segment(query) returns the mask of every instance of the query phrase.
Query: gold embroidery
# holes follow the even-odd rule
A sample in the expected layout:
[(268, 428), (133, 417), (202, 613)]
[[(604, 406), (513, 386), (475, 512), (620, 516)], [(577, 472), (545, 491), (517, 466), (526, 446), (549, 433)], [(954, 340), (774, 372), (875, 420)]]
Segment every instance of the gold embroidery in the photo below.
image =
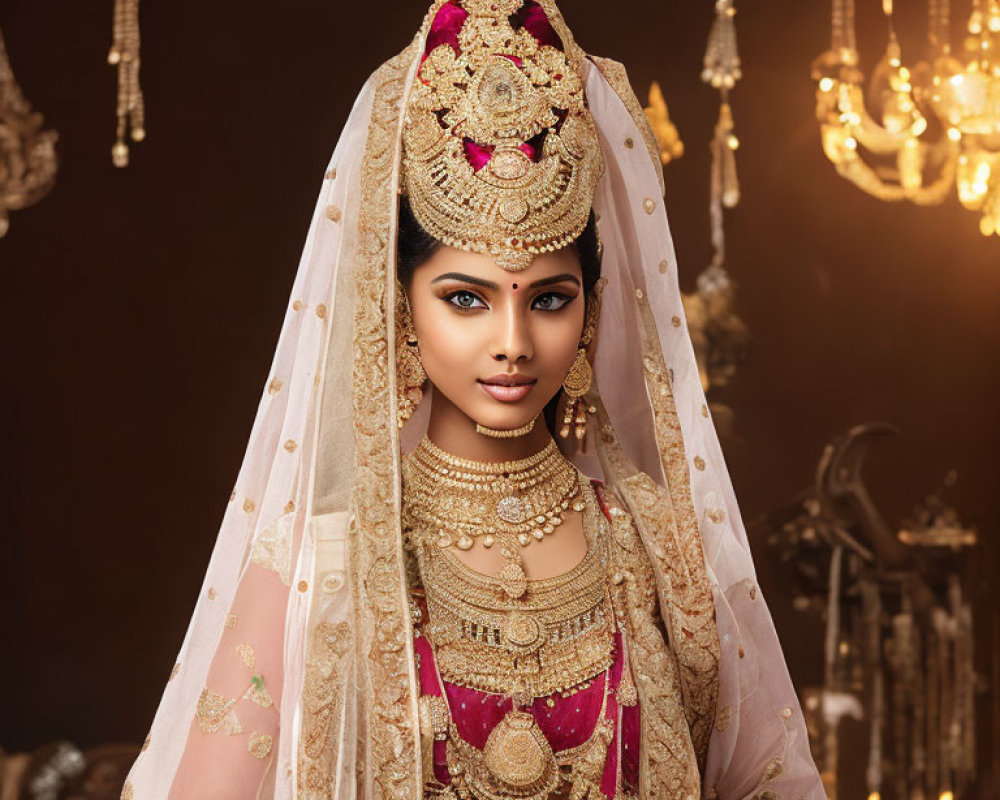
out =
[(666, 274), (668, 270), (669, 266), (669, 262), (665, 259), (659, 263), (658, 267), (660, 274)]
[[(655, 323), (648, 303), (640, 300), (636, 304), (640, 322), (640, 335), (647, 388), (654, 414), (654, 429), (669, 492), (659, 491), (650, 477), (640, 472), (645, 496), (639, 503), (640, 516), (652, 514), (647, 524), (648, 533), (638, 526), (645, 542), (661, 541), (674, 552), (662, 548), (665, 559), (653, 547), (653, 554), (668, 577), (667, 586), (661, 586), (661, 606), (669, 611), (668, 630), (672, 631), (671, 642), (678, 656), (692, 736), (700, 768), (704, 766), (717, 699), (720, 647), (715, 620), (714, 598), (707, 574), (701, 536), (691, 495), (690, 478), (682, 432), (659, 344)], [(653, 526), (662, 527), (664, 519), (671, 522), (658, 537)]]
[(682, 323), (681, 318), (675, 315), (671, 320), (672, 325), (676, 328), (680, 328)]
[(248, 742), (248, 750), (253, 757), (259, 759), (264, 759), (271, 753), (273, 739), (271, 735), (261, 733), (257, 731), (253, 731), (250, 735)]
[(642, 299), (645, 295), (644, 290), (640, 288), (635, 289), (635, 294), (638, 299)]
[(251, 513), (255, 510), (255, 505), (254, 501), (248, 498), (245, 501), (243, 505), (243, 511), (247, 513)]
[(292, 526), (293, 518), (286, 514), (275, 520), (262, 530), (253, 547), (250, 558), (251, 562), (265, 569), (273, 571), (277, 574), (283, 585), (289, 586), (291, 576), (291, 567)]
[(151, 736), (147, 735), (145, 739), (141, 748), (140, 752), (146, 752), (150, 746), (151, 740)]
[(654, 212), (656, 207), (656, 203), (654, 199), (646, 197), (643, 202), (643, 207), (646, 214), (651, 216)]
[(327, 206), (325, 211), (327, 218), (336, 223), (340, 222), (342, 217), (342, 213), (338, 207), (334, 205)]
[(704, 459), (700, 456), (695, 456), (693, 462), (696, 469), (700, 471), (704, 471), (706, 467), (706, 463)]
[(648, 796), (666, 798), (700, 794), (700, 779), (696, 756), (686, 715), (677, 657), (666, 645), (658, 625), (660, 617), (657, 601), (656, 580), (651, 561), (632, 517), (615, 494), (606, 489), (604, 495), (612, 519), (612, 568), (615, 572), (613, 599), (620, 620), (619, 625), (625, 629), (631, 679), (637, 694), (642, 718), (640, 757), (640, 784), (648, 783)]
[(300, 580), (297, 585), (297, 588), (300, 593), (304, 593), (308, 591), (308, 582), (304, 580)]
[(200, 730), (204, 733), (211, 733), (222, 732), (230, 736), (240, 734), (243, 729), (234, 709), (239, 698), (229, 698), (205, 688), (201, 694), (196, 707), (196, 716)]
[(181, 667), (181, 663), (177, 662), (173, 667), (170, 673), (168, 678), (168, 682), (173, 680), (179, 672)]
[(130, 782), (126, 782), (124, 785), (120, 795), (120, 800), (133, 800), (134, 796), (134, 791), (133, 786)]
[(325, 178), (328, 180), (335, 180), (337, 176), (337, 170), (334, 166), (326, 173)]
[(273, 378), (268, 387), (268, 392), (270, 395), (274, 395), (278, 393), (281, 389), (283, 385), (282, 381), (278, 377)]
[(727, 705), (719, 709), (716, 717), (715, 726), (718, 731), (725, 732), (729, 727), (732, 716), (732, 707)]
[[(350, 541), (351, 581), (358, 625), (357, 656), (349, 661), (358, 681), (369, 688), (371, 700), (352, 735), (357, 743), (356, 760), (362, 794), (389, 798), (418, 797), (422, 785), (412, 648), (397, 497), (398, 477), (393, 458), (399, 451), (396, 433), (394, 371), (386, 368), (394, 363), (394, 307), (395, 263), (389, 248), (394, 246), (391, 229), (399, 182), (395, 174), (406, 73), (418, 56), (420, 36), (407, 50), (381, 67), (373, 77), (374, 97), (360, 179), (360, 213), (355, 260), (355, 293), (352, 392), (357, 470), (351, 497)], [(299, 792), (310, 797), (329, 798), (336, 780), (330, 756), (340, 747), (339, 712), (334, 713), (346, 674), (342, 659), (323, 655), (323, 622), (314, 635), (306, 662), (303, 736), (298, 755)], [(353, 637), (343, 630), (344, 649)]]
[(792, 709), (789, 707), (784, 707), (781, 712), (781, 716), (786, 719), (789, 719), (792, 715)]
[(293, 513), (296, 507), (294, 501), (290, 501), (285, 505), (284, 510), (285, 513)]
[(237, 626), (238, 618), (236, 614), (230, 614), (226, 617), (225, 626), (226, 629), (233, 629)]
[(724, 510), (719, 508), (715, 509), (707, 509), (706, 514), (710, 521), (716, 524), (719, 524), (723, 522), (726, 516)]
[(707, 406), (708, 405), (703, 404), (701, 410), (702, 415), (705, 419), (709, 417), (709, 410)]
[(207, 596), (209, 600), (215, 600), (217, 596), (217, 590), (210, 587), (207, 591)]
[(300, 300), (295, 300), (292, 306), (293, 310), (297, 312), (301, 310), (305, 304)]
[(632, 137), (627, 137), (624, 141), (624, 146), (628, 149), (633, 149), (634, 145), (634, 141), (633, 141)]
[(665, 187), (659, 145), (648, 119), (630, 84), (626, 70), (622, 64), (611, 59), (592, 56), (590, 58), (624, 105), (643, 138), (653, 165), (655, 173), (660, 184), (661, 196), (665, 193)]
[(315, 310), (316, 316), (321, 319), (325, 319), (327, 310), (326, 306), (323, 304), (318, 304)]
[(234, 488), (231, 494), (230, 498), (230, 502), (234, 502), (237, 492), (235, 488)]
[(350, 649), (350, 627), (345, 621), (334, 624), (323, 622), (316, 626), (308, 653), (302, 696), (303, 718), (299, 760), (300, 768), (298, 779), (299, 793), (306, 797), (332, 798), (332, 780), (329, 763), (324, 757), (336, 743), (339, 732), (340, 709), (346, 676), (341, 666)]
[(284, 445), (284, 449), (290, 453), (294, 453), (298, 446), (297, 442), (289, 438)]
[(783, 763), (780, 757), (775, 757), (769, 762), (764, 771), (762, 780), (772, 780), (782, 774), (783, 770)]

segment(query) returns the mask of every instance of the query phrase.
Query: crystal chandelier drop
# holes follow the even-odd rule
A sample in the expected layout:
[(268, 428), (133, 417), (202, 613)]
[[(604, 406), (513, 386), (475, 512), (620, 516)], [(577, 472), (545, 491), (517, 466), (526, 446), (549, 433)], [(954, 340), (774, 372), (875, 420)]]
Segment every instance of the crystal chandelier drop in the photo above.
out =
[(42, 129), (43, 122), (41, 114), (33, 112), (15, 80), (6, 52), (3, 36), (0, 31), (0, 239), (4, 236), (9, 228), (8, 211), (20, 209), (38, 202), (53, 186), (57, 169), (57, 160), (54, 148), (58, 133)]
[(125, 140), (129, 136), (134, 143), (145, 140), (145, 118), (143, 94), (139, 83), (140, 53), (139, 0), (116, 0), (114, 9), (113, 42), (108, 54), (108, 63), (118, 69), (117, 124), (116, 141), (112, 149), (112, 163), (118, 167), (126, 167), (129, 162), (129, 148)]
[(981, 213), (980, 230), (987, 236), (1000, 233), (1000, 0), (973, 0), (962, 57), (952, 53), (950, 30), (950, 0), (928, 0), (928, 37), (926, 58), (910, 68), (905, 66), (893, 23), (893, 0), (881, 0), (888, 27), (888, 43), (867, 84), (859, 65), (853, 0), (832, 0), (831, 48), (814, 61), (812, 75), (817, 82), (816, 105), (824, 152), (842, 176), (873, 196), (886, 201), (908, 200), (921, 205), (941, 204), (956, 186), (962, 206)]

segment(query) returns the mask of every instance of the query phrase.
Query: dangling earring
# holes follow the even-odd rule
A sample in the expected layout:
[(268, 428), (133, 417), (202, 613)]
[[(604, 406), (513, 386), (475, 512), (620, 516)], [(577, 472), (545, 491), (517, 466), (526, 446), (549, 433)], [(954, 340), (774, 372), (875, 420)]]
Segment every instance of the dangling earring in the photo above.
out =
[(399, 429), (410, 419), (423, 398), (422, 386), (428, 379), (419, 356), (418, 343), (406, 294), (401, 284), (397, 282), (396, 291), (396, 332), (397, 422)]
[(576, 358), (563, 382), (562, 388), (566, 396), (564, 418), (559, 433), (562, 438), (568, 438), (572, 429), (577, 440), (582, 441), (586, 433), (588, 408), (584, 398), (591, 388), (593, 381), (593, 371), (587, 356), (587, 348), (590, 344), (596, 331), (602, 294), (608, 279), (600, 278), (596, 284), (592, 292), (583, 333)]
[(584, 397), (591, 387), (593, 379), (593, 372), (588, 360), (586, 348), (582, 346), (578, 349), (578, 354), (563, 383), (563, 390), (567, 397), (563, 422), (560, 432), (561, 438), (568, 438), (572, 426), (577, 440), (582, 440), (586, 431), (586, 407)]

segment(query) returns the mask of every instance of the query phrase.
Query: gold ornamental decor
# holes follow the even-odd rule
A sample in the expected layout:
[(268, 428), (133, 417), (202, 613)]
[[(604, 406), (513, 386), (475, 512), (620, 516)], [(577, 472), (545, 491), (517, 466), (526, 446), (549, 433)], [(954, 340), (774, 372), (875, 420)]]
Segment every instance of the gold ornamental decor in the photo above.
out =
[(9, 211), (24, 208), (41, 200), (53, 186), (58, 165), (54, 147), (58, 134), (51, 130), (43, 130), (43, 119), (41, 114), (32, 110), (16, 81), (7, 55), (2, 32), (0, 30), (0, 239), (9, 229)]
[(927, 56), (910, 68), (904, 64), (901, 48), (893, 26), (893, 0), (882, 0), (889, 33), (885, 52), (868, 81), (859, 66), (854, 0), (833, 0), (831, 47), (813, 63), (812, 74), (817, 83), (816, 110), (821, 129), (823, 151), (839, 174), (873, 196), (886, 201), (909, 201), (921, 205), (941, 204), (955, 188), (963, 207), (981, 213), (980, 230), (986, 236), (1000, 233), (1000, 0), (973, 0), (961, 57), (952, 54), (950, 0), (928, 0)]
[(456, 13), (466, 14), (455, 44), (436, 45), (421, 65), (407, 107), (404, 129), (403, 185), (418, 223), (438, 240), (456, 248), (492, 256), (500, 266), (513, 272), (526, 268), (536, 254), (557, 250), (575, 240), (587, 224), (596, 185), (604, 169), (597, 131), (586, 103), (579, 59), (567, 41), (559, 47), (540, 43), (526, 28), (515, 28), (511, 17), (522, 3), (509, 0), (467, 0)]
[(142, 91), (139, 83), (140, 55), (139, 0), (116, 0), (114, 9), (113, 42), (108, 54), (108, 63), (118, 68), (117, 122), (116, 141), (112, 149), (112, 162), (117, 167), (127, 167), (129, 162), (129, 148), (125, 140), (130, 137), (133, 142), (142, 142), (146, 137), (144, 102)]

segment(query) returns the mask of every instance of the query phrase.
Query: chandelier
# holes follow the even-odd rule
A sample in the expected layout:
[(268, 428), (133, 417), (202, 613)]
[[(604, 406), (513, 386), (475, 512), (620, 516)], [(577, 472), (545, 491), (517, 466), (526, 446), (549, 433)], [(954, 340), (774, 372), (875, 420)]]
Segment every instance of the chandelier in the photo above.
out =
[(824, 153), (842, 176), (875, 197), (888, 201), (908, 200), (920, 205), (941, 204), (955, 188), (963, 207), (981, 214), (980, 229), (985, 236), (1000, 235), (1000, 0), (973, 0), (961, 56), (952, 53), (950, 30), (950, 0), (928, 0), (928, 37), (926, 58), (909, 68), (905, 65), (893, 23), (893, 0), (882, 0), (882, 10), (888, 22), (888, 43), (867, 84), (859, 63), (855, 26), (855, 0), (832, 0), (831, 47), (814, 61), (812, 75), (817, 82), (816, 105)]
[(16, 81), (7, 56), (2, 33), (0, 31), (0, 239), (5, 235), (9, 227), (9, 211), (23, 208), (39, 201), (53, 186), (57, 169), (57, 160), (55, 152), (56, 132), (43, 129), (42, 115), (32, 110)]

